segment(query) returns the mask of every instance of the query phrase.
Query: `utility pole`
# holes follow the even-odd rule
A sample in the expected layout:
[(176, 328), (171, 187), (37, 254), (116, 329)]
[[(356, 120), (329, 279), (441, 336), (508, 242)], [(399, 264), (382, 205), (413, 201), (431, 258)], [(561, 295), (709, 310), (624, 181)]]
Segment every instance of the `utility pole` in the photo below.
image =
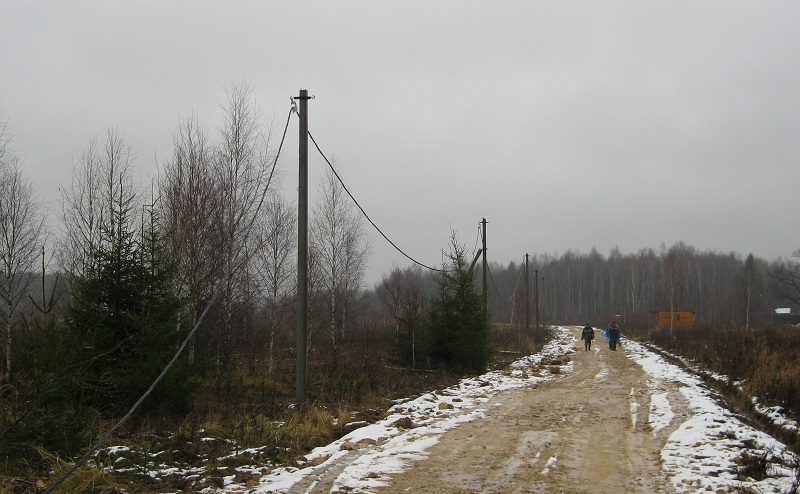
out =
[(487, 278), (488, 271), (487, 258), (486, 254), (487, 250), (486, 242), (486, 228), (487, 222), (485, 218), (483, 218), (481, 223), (482, 225), (482, 251), (483, 273), (483, 295), (484, 309), (488, 318), (488, 276)]
[(297, 271), (297, 303), (296, 358), (296, 399), (300, 401), (306, 398), (307, 367), (306, 358), (306, 347), (308, 300), (307, 274), (308, 264), (307, 260), (308, 248), (308, 124), (307, 103), (309, 98), (307, 90), (301, 88), (299, 97), (294, 98), (299, 100), (299, 176), (298, 199), (298, 248)]
[[(545, 309), (547, 308), (546, 303), (550, 301), (549, 300), (546, 296), (546, 293), (544, 285), (545, 281), (545, 276), (542, 276), (541, 279), (541, 291), (544, 296), (545, 300)], [(541, 322), (544, 323), (544, 321)]]
[(535, 307), (535, 329), (538, 334), (540, 322), (539, 315), (539, 292), (538, 273), (538, 269), (533, 272), (535, 273), (534, 280), (534, 285)]
[(527, 252), (525, 255), (525, 329), (524, 327), (526, 336), (529, 335), (530, 319), (530, 302), (529, 295), (530, 291), (529, 280), (529, 255)]

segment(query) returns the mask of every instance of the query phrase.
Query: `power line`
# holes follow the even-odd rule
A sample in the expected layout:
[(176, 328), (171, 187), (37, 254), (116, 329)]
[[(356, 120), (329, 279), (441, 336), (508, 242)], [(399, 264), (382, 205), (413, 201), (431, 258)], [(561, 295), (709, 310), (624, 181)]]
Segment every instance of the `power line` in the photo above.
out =
[(486, 267), (489, 273), (489, 278), (495, 291), (500, 299), (507, 303), (513, 300), (517, 291), (519, 287), (522, 274), (522, 270), (520, 270), (520, 274), (518, 277), (517, 283), (510, 297), (511, 298), (506, 299), (500, 294), (498, 289), (493, 278), (491, 270), (489, 266)]
[(413, 258), (397, 246), (376, 224), (369, 216), (351, 193), (331, 163), (322, 151), (317, 143), (309, 131), (308, 134), (310, 138), (317, 150), (326, 162), (336, 178), (351, 199), (367, 220), (389, 244), (397, 250), (401, 254), (414, 263), (429, 270), (439, 272), (447, 272), (444, 270), (432, 267), (422, 263)]
[(472, 253), (474, 257), (478, 249), (478, 245), (480, 241), (481, 235), (482, 226), (479, 222), (477, 229), (475, 244)]

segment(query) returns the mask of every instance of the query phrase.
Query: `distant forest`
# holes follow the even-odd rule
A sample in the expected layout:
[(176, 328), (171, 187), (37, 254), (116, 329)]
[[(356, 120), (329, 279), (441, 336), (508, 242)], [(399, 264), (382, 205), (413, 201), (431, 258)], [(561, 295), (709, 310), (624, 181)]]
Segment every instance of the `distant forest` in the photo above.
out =
[[(793, 307), (793, 314), (797, 314), (797, 297), (791, 285), (793, 263), (780, 260), (770, 262), (750, 255), (744, 257), (737, 253), (702, 252), (681, 242), (670, 247), (646, 248), (634, 254), (624, 254), (615, 248), (607, 257), (594, 249), (588, 252), (571, 251), (561, 254), (531, 254), (526, 273), (526, 264), (512, 262), (506, 265), (489, 261), (488, 295), (490, 314), (494, 322), (521, 325), (525, 323), (526, 312), (532, 326), (536, 311), (536, 287), (538, 283), (539, 315), (541, 324), (590, 324), (603, 327), (615, 316), (629, 328), (647, 329), (652, 311), (694, 311), (696, 327), (763, 328), (782, 323), (791, 318), (774, 314), (777, 307)], [(433, 276), (413, 267), (387, 276), (376, 288), (378, 297), (386, 299), (394, 278), (412, 279), (430, 295), (434, 287)], [(476, 268), (476, 289), (480, 290), (483, 284), (479, 264)]]
[[(785, 262), (773, 261), (732, 253), (702, 252), (679, 241), (671, 247), (645, 248), (634, 254), (623, 254), (615, 248), (607, 257), (593, 249), (589, 252), (569, 251), (560, 255), (532, 255), (529, 264), (529, 280), (533, 277), (533, 269), (538, 270), (541, 319), (551, 324), (583, 324), (588, 322), (603, 326), (615, 316), (630, 327), (647, 328), (650, 311), (694, 311), (696, 326), (749, 327), (762, 328), (775, 323), (774, 309), (795, 304), (784, 280), (787, 268)], [(520, 324), (525, 308), (524, 266), (512, 263), (504, 267), (492, 264), (490, 271), (491, 282), (498, 290), (490, 289), (491, 311), (495, 320)], [(531, 289), (528, 298), (533, 301), (535, 295)]]

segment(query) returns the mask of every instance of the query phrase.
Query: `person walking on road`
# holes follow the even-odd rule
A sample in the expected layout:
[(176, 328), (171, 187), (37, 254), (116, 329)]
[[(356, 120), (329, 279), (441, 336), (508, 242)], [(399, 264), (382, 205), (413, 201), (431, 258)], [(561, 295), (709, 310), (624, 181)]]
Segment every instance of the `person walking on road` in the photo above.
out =
[(620, 327), (614, 319), (608, 325), (606, 330), (606, 334), (608, 338), (609, 344), (609, 348), (614, 352), (620, 337)]
[(587, 323), (583, 329), (581, 338), (584, 342), (585, 347), (585, 351), (589, 351), (591, 348), (591, 344), (594, 337), (594, 331), (592, 327)]

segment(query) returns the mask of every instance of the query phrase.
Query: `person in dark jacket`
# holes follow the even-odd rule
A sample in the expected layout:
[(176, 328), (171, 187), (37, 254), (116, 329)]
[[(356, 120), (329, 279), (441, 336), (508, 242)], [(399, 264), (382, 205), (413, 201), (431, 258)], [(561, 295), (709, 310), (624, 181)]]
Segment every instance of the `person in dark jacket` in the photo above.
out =
[(585, 347), (585, 351), (589, 351), (591, 348), (591, 343), (594, 338), (594, 331), (592, 327), (587, 323), (583, 329), (581, 338), (584, 342)]
[(610, 349), (615, 351), (620, 338), (620, 327), (614, 319), (608, 325), (606, 330), (606, 334), (608, 338), (609, 344)]

